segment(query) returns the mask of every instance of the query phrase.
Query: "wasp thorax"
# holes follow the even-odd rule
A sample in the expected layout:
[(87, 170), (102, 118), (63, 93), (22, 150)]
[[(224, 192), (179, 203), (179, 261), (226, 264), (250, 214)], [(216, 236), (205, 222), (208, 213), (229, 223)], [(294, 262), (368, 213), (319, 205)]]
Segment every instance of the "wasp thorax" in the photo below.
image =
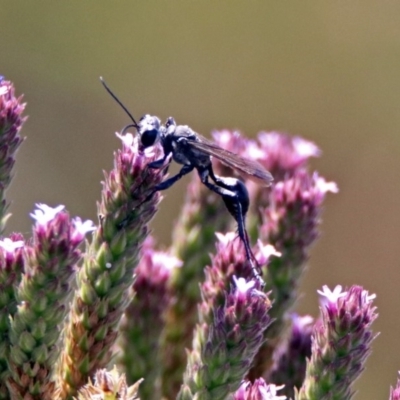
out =
[(141, 143), (144, 148), (152, 146), (159, 140), (161, 123), (157, 117), (146, 114), (140, 119), (138, 132), (141, 139)]

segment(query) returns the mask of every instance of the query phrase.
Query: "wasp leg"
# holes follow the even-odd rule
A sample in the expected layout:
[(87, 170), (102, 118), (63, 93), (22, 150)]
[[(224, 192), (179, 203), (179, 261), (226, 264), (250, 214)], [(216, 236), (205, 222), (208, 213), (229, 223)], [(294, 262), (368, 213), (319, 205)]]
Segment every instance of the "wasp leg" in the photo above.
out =
[[(139, 204), (136, 206), (139, 207), (146, 202), (158, 191), (166, 190), (185, 175), (191, 172), (194, 168), (192, 165), (184, 165), (180, 171), (179, 172), (179, 173), (168, 179), (155, 186), (148, 196)], [(128, 223), (129, 219), (128, 217), (119, 224), (120, 227), (122, 227)], [(156, 160), (156, 162), (158, 161), (160, 160)]]
[[(249, 197), (247, 189), (243, 182), (235, 178), (225, 178), (215, 175), (211, 166), (206, 169), (198, 169), (199, 175), (202, 182), (208, 188), (221, 196), (229, 212), (234, 218), (237, 224), (239, 237), (244, 245), (247, 260), (249, 261), (255, 278), (264, 286), (265, 284), (260, 275), (260, 268), (252, 252), (248, 236), (245, 225), (245, 218), (249, 205)], [(208, 179), (208, 176), (212, 178), (215, 184), (211, 183)]]
[[(178, 173), (155, 186), (150, 193), (140, 204), (142, 204), (146, 202), (158, 191), (166, 190), (184, 176), (189, 173), (194, 169), (194, 166), (190, 165), (184, 165)], [(158, 159), (156, 162), (159, 161)]]
[(149, 163), (148, 165), (147, 163), (147, 167), (153, 169), (159, 169), (164, 166), (164, 164), (167, 159), (169, 155), (170, 154), (166, 154), (161, 158), (159, 159)]
[(177, 174), (171, 177), (157, 185), (153, 188), (153, 191), (151, 195), (158, 191), (166, 190), (179, 180), (184, 176), (189, 173), (194, 169), (194, 166), (185, 164)]

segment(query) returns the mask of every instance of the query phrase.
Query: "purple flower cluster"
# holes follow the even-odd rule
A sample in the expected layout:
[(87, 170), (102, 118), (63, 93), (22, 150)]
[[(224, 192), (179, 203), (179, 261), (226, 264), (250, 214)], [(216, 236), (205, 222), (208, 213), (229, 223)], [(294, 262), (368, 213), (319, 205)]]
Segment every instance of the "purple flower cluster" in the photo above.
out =
[(103, 368), (109, 363), (113, 348), (119, 335), (119, 327), (121, 319), (132, 298), (131, 290), (134, 279), (134, 271), (140, 260), (140, 250), (149, 233), (148, 223), (155, 214), (160, 197), (158, 193), (147, 200), (150, 190), (164, 178), (165, 169), (157, 170), (147, 169), (147, 164), (158, 158), (158, 148), (146, 153), (140, 153), (137, 139), (128, 133), (123, 136), (117, 135), (121, 140), (123, 148), (114, 154), (114, 168), (106, 175), (103, 184), (102, 199), (98, 206), (99, 224), (94, 232), (93, 239), (86, 249), (82, 268), (78, 271), (77, 282), (78, 287), (74, 294), (68, 322), (65, 332), (65, 345), (60, 358), (58, 379), (60, 390), (60, 397), (67, 398), (71, 396), (99, 369)]
[(4, 273), (2, 283), (7, 278), (13, 280), (9, 282), (8, 323), (3, 325), (5, 341), (8, 345), (5, 353), (8, 365), (9, 374), (5, 373), (7, 387), (12, 397), (34, 396), (31, 398), (48, 398), (55, 388), (51, 376), (54, 363), (60, 352), (57, 342), (62, 330), (62, 323), (68, 311), (67, 305), (72, 289), (72, 285), (81, 255), (79, 248), (88, 232), (94, 231), (94, 227), (90, 220), (83, 223), (79, 218), (71, 219), (63, 206), (52, 208), (43, 204), (38, 204), (36, 209), (31, 215), (35, 222), (31, 241), (26, 244), (20, 235), (15, 235), (0, 241), (1, 266)]
[(400, 379), (398, 379), (397, 383), (395, 388), (391, 388), (390, 392), (390, 396), (389, 400), (400, 400)]
[(161, 372), (160, 349), (160, 336), (165, 325), (163, 316), (170, 297), (168, 283), (174, 269), (182, 265), (181, 261), (167, 252), (155, 250), (153, 239), (149, 236), (143, 245), (141, 258), (136, 269), (132, 295), (133, 299), (127, 309), (121, 323), (119, 344), (121, 350), (120, 362), (123, 366), (129, 382), (135, 382), (145, 376), (145, 380), (140, 387), (141, 395), (145, 398), (161, 398), (161, 390), (158, 378)]
[(371, 350), (371, 344), (375, 336), (372, 331), (371, 326), (377, 315), (373, 301), (376, 296), (370, 294), (360, 286), (353, 286), (343, 291), (341, 286), (336, 286), (333, 292), (325, 285), (322, 291), (318, 291), (321, 296), (321, 316), (314, 326), (312, 336), (311, 357), (307, 362), (306, 375), (297, 397), (298, 399), (323, 398), (327, 396), (333, 398), (350, 399), (353, 394), (351, 385), (360, 375), (364, 368), (364, 363)]
[(214, 315), (210, 322), (199, 324), (194, 334), (193, 349), (188, 355), (188, 363), (184, 378), (184, 382), (177, 399), (204, 398), (225, 399), (228, 395), (235, 392), (239, 387), (244, 377), (249, 370), (253, 359), (263, 341), (263, 332), (271, 322), (268, 312), (271, 307), (271, 302), (265, 294), (256, 288), (257, 282), (253, 280), (248, 281), (244, 278), (237, 278), (233, 276), (235, 286), (225, 297), (224, 305), (214, 308)]
[[(252, 201), (246, 222), (253, 251), (266, 286), (254, 278), (254, 272), (222, 201), (204, 187), (195, 175), (189, 186), (181, 213), (173, 230), (171, 248), (159, 250), (150, 236), (149, 222), (156, 213), (161, 197), (159, 193), (151, 195), (153, 188), (165, 178), (167, 168), (153, 169), (147, 165), (162, 156), (159, 146), (140, 152), (138, 138), (129, 133), (120, 136), (122, 146), (114, 155), (114, 168), (105, 175), (98, 210), (99, 224), (70, 217), (64, 206), (50, 207), (40, 203), (31, 215), (35, 222), (31, 239), (16, 233), (0, 239), (0, 399), (82, 399), (105, 398), (188, 399), (282, 400), (287, 399), (350, 399), (353, 393), (352, 384), (362, 372), (374, 338), (372, 324), (376, 317), (375, 297), (359, 286), (321, 290), (320, 316), (316, 319), (293, 314), (299, 286), (312, 246), (318, 237), (322, 206), (327, 193), (339, 191), (335, 185), (309, 169), (309, 158), (321, 155), (318, 147), (308, 140), (276, 132), (261, 132), (255, 140), (248, 140), (239, 133), (226, 130), (213, 133), (216, 144), (244, 157), (256, 160), (273, 174), (276, 183), (270, 188), (257, 186), (254, 182), (246, 181)], [(16, 151), (22, 141), (19, 132), (24, 121), (21, 98), (15, 98), (12, 83), (0, 78), (0, 228), (2, 233), (7, 219), (4, 192), (11, 180)], [(234, 173), (216, 161), (215, 168), (221, 176)], [(400, 399), (398, 386), (391, 391), (391, 400)], [(112, 361), (119, 365), (110, 372), (104, 369)], [(92, 232), (85, 249), (81, 248), (87, 234)]]
[(16, 97), (13, 83), (3, 78), (0, 81), (0, 234), (3, 233), (6, 222), (9, 217), (6, 213), (8, 208), (8, 204), (5, 198), (5, 192), (10, 184), (12, 177), (12, 172), (15, 162), (15, 155), (23, 140), (19, 133), (26, 119), (22, 114), (26, 106), (22, 101), (22, 97)]
[(310, 316), (300, 316), (296, 314), (291, 314), (291, 324), (287, 339), (278, 347), (274, 354), (274, 363), (272, 368), (267, 377), (268, 381), (284, 385), (282, 392), (289, 398), (294, 398), (294, 391), (302, 386), (304, 380), (306, 368), (306, 361), (311, 357), (311, 350), (312, 332), (314, 325), (314, 319)]

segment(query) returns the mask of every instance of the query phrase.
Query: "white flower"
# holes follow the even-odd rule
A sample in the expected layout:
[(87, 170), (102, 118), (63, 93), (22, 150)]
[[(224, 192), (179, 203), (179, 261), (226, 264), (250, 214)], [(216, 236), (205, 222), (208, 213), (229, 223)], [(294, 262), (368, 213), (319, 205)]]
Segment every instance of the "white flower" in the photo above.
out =
[(322, 194), (328, 193), (326, 192), (338, 193), (339, 191), (338, 187), (336, 183), (332, 181), (330, 182), (326, 181), (323, 177), (321, 177), (316, 173), (313, 174), (314, 181), (315, 179), (316, 186)]
[(287, 396), (282, 395), (277, 396), (277, 391), (282, 389), (285, 385), (277, 386), (274, 384), (269, 384), (264, 386), (260, 386), (259, 389), (261, 395), (262, 400), (286, 400)]
[(48, 206), (48, 205), (40, 203), (36, 204), (37, 209), (32, 213), (30, 213), (30, 216), (40, 225), (44, 225), (48, 223), (49, 221), (53, 220), (56, 215), (66, 207), (64, 205), (60, 205), (54, 208)]
[(8, 93), (9, 89), (9, 87), (5, 86), (1, 86), (0, 89), (0, 96), (5, 94)]
[(292, 322), (293, 326), (295, 326), (301, 329), (303, 329), (308, 326), (312, 324), (314, 322), (314, 318), (309, 315), (304, 315), (302, 316), (295, 313), (293, 313), (292, 315), (291, 313)]
[(77, 232), (78, 233), (84, 236), (86, 233), (94, 231), (96, 228), (96, 227), (93, 222), (94, 221), (88, 220), (82, 222), (81, 218), (77, 217), (73, 219), (73, 223), (75, 228)]
[(217, 238), (222, 244), (226, 245), (230, 242), (234, 240), (237, 236), (238, 235), (234, 232), (232, 231), (225, 234), (219, 233), (221, 232), (216, 232), (215, 234)]
[(346, 296), (347, 292), (342, 292), (342, 287), (341, 285), (337, 285), (333, 290), (333, 291), (330, 290), (326, 284), (325, 286), (324, 284), (322, 292), (321, 290), (317, 290), (318, 294), (321, 296), (320, 301), (321, 305), (323, 306), (329, 304), (336, 304), (339, 298)]
[(254, 287), (255, 283), (255, 281), (254, 280), (246, 281), (246, 279), (242, 277), (238, 278), (234, 275), (233, 278), (235, 284), (238, 292), (242, 293), (246, 293), (247, 292)]
[(20, 240), (21, 241), (12, 241), (12, 240), (8, 238), (4, 238), (6, 239), (0, 240), (0, 247), (4, 249), (5, 251), (9, 253), (13, 253), (17, 248), (20, 248), (24, 246), (24, 241)]
[(253, 141), (249, 141), (247, 145), (246, 146), (245, 153), (245, 157), (254, 160), (262, 159), (265, 155), (265, 151), (261, 149), (257, 143)]
[(271, 256), (281, 257), (282, 253), (276, 250), (274, 246), (270, 244), (264, 245), (260, 239), (257, 242), (259, 250), (258, 259), (257, 261), (261, 264), (265, 264)]
[(281, 390), (285, 386), (283, 385), (278, 386), (274, 384), (266, 384), (263, 378), (258, 378), (253, 384), (248, 381), (244, 382), (236, 393), (235, 399), (247, 399), (251, 395), (253, 396), (250, 398), (256, 398), (260, 400), (285, 400), (288, 398), (284, 395), (277, 395), (277, 391)]
[(274, 131), (270, 132), (263, 132), (259, 133), (258, 138), (261, 143), (265, 146), (268, 147), (273, 148), (278, 146), (281, 138), (281, 135), (277, 132)]
[(158, 265), (170, 270), (174, 268), (181, 267), (183, 263), (182, 262), (182, 261), (175, 257), (167, 253), (163, 252), (159, 251), (161, 252), (154, 252), (152, 257), (154, 265)]
[(293, 140), (293, 145), (297, 154), (302, 158), (306, 159), (312, 156), (316, 157), (321, 155), (321, 151), (316, 144), (310, 141), (300, 137), (294, 137)]
[(376, 294), (372, 294), (370, 295), (367, 290), (363, 290), (361, 295), (362, 297), (363, 302), (366, 304), (370, 303), (376, 298)]
[(125, 133), (127, 134), (122, 135), (117, 132), (116, 131), (116, 136), (121, 140), (124, 145), (128, 147), (132, 147), (135, 143), (137, 141), (135, 137), (130, 133)]

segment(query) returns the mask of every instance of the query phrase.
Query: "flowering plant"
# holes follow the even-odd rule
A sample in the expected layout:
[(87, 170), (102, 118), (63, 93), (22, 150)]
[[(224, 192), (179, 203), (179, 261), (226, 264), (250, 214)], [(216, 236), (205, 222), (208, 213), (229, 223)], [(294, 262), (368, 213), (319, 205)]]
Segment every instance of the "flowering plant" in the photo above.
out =
[[(321, 153), (316, 145), (304, 139), (276, 132), (260, 133), (256, 141), (246, 139), (237, 132), (214, 132), (215, 143), (244, 157), (256, 159), (274, 175), (274, 184), (270, 190), (246, 181), (251, 200), (247, 226), (256, 259), (261, 266), (265, 288), (253, 275), (240, 240), (232, 230), (232, 222), (216, 195), (207, 190), (196, 177), (190, 183), (184, 205), (174, 229), (171, 249), (160, 251), (149, 234), (148, 224), (157, 211), (162, 198), (159, 193), (149, 196), (153, 188), (165, 178), (167, 168), (151, 169), (146, 166), (161, 157), (159, 146), (140, 153), (137, 137), (130, 134), (118, 135), (123, 147), (114, 154), (114, 168), (105, 175), (98, 211), (98, 224), (70, 217), (64, 206), (51, 207), (39, 203), (31, 215), (34, 221), (31, 239), (16, 233), (0, 239), (0, 399), (191, 399), (349, 399), (353, 397), (352, 385), (362, 372), (374, 335), (370, 327), (377, 315), (373, 302), (375, 297), (359, 286), (321, 290), (320, 317), (293, 315), (293, 307), (298, 297), (298, 288), (313, 244), (318, 237), (322, 205), (327, 192), (337, 192), (336, 184), (309, 170), (308, 159)], [(17, 149), (23, 141), (20, 131), (25, 119), (22, 115), (25, 105), (15, 96), (13, 84), (2, 77), (0, 84), (0, 227), (2, 233), (8, 219), (5, 191), (10, 183)], [(391, 391), (391, 399), (400, 399), (399, 387)], [(221, 163), (214, 166), (221, 175), (228, 173)], [(82, 243), (89, 232), (90, 237), (82, 250)]]

